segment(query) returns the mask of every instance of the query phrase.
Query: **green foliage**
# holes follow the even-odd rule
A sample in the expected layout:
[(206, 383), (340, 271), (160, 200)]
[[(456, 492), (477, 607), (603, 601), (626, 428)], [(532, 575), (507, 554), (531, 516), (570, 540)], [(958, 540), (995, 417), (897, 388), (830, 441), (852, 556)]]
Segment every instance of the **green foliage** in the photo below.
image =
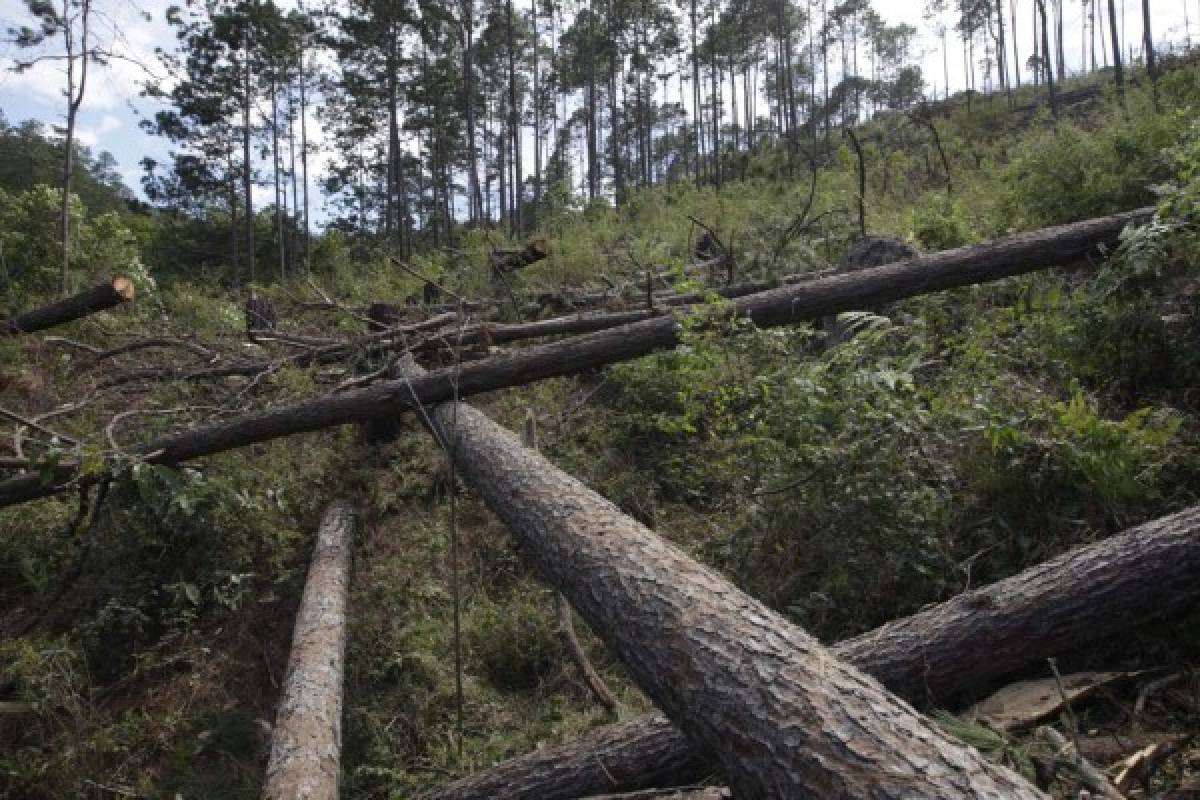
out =
[[(62, 180), (64, 148), (61, 138), (47, 136), (47, 128), (33, 119), (11, 126), (0, 112), (0, 191), (12, 194), (21, 194), (41, 186), (60, 186)], [(91, 215), (125, 211), (133, 201), (132, 193), (124, 184), (118, 172), (115, 159), (107, 151), (95, 156), (88, 148), (77, 144), (72, 179), (72, 191)]]
[(514, 596), (501, 606), (488, 604), (477, 607), (471, 617), (471, 626), (466, 632), (466, 640), (480, 664), (483, 674), (492, 685), (501, 689), (517, 691), (535, 689), (557, 670), (562, 659), (562, 651), (555, 633), (552, 598), (539, 594), (532, 597)]
[(1012, 226), (1023, 228), (1070, 222), (1154, 203), (1154, 187), (1171, 175), (1171, 164), (1163, 152), (1177, 141), (1191, 115), (1186, 109), (1157, 115), (1144, 106), (1149, 101), (1139, 93), (1130, 96), (1130, 113), (1125, 117), (1115, 110), (1109, 112), (1113, 117), (1098, 129), (1090, 130), (1075, 122), (1064, 121), (1024, 141), (1005, 173), (1006, 193), (1004, 211)]
[(908, 213), (909, 219), (907, 226), (911, 232), (910, 237), (918, 243), (923, 251), (933, 252), (949, 249), (972, 243), (978, 238), (969, 217), (969, 211), (965, 203), (959, 200), (935, 194), (923, 196)]
[(1027, 747), (1018, 744), (1002, 733), (991, 728), (958, 717), (946, 711), (936, 711), (933, 717), (938, 726), (946, 733), (980, 752), (991, 761), (1009, 767), (1020, 774), (1033, 784), (1036, 779), (1035, 768)]
[[(45, 296), (61, 291), (62, 254), (60, 228), (62, 192), (44, 185), (22, 192), (10, 195), (0, 189), (0, 283), (10, 290), (6, 293), (9, 299)], [(73, 265), (71, 276), (74, 286), (83, 286), (120, 274), (143, 271), (133, 235), (116, 213), (109, 212), (90, 218), (78, 198), (73, 194), (71, 208)]]

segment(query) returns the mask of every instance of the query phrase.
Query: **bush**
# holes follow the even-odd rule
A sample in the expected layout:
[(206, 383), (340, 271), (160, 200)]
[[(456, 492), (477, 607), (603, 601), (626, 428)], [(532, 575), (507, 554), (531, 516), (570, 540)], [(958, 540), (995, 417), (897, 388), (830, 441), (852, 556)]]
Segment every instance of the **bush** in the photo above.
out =
[(537, 688), (558, 669), (562, 659), (561, 647), (556, 636), (556, 624), (552, 613), (553, 605), (546, 593), (538, 592), (532, 596), (513, 593), (506, 604), (485, 604), (473, 609), (466, 635), (473, 657), (481, 665), (484, 675), (493, 686), (504, 690), (523, 691)]
[(1095, 130), (1086, 130), (1075, 122), (1061, 121), (1024, 142), (1003, 175), (1007, 191), (1001, 209), (1010, 226), (1022, 229), (1069, 222), (1152, 204), (1155, 199), (1154, 186), (1170, 178), (1173, 166), (1163, 152), (1177, 140), (1186, 126), (1188, 112), (1156, 114), (1143, 106), (1149, 101), (1141, 94), (1131, 94), (1128, 118), (1111, 109), (1106, 124)]

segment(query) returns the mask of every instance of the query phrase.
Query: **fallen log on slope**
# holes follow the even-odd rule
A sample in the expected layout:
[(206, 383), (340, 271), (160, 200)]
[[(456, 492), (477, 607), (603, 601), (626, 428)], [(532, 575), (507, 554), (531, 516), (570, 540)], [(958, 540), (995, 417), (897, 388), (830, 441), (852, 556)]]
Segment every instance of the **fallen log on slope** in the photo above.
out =
[(264, 800), (337, 800), (341, 739), (342, 692), (346, 631), (346, 610), (353, 536), (353, 514), (345, 502), (335, 502), (325, 511), (316, 539), (301, 604), (296, 617), (288, 668), (277, 711), (263, 794)]
[[(996, 583), (972, 591), (834, 646), (831, 652), (877, 678), (892, 691), (911, 701), (943, 704), (987, 688), (997, 680), (1045, 658), (1130, 631), (1154, 618), (1190, 610), (1200, 599), (1200, 505), (1069, 552)], [(644, 788), (688, 784), (707, 777), (713, 767), (662, 714), (655, 713), (621, 724), (608, 726), (562, 745), (545, 748), (465, 778), (435, 793), (429, 800), (565, 800), (606, 792), (629, 792)]]
[(32, 333), (70, 322), (100, 311), (107, 310), (134, 299), (135, 289), (133, 282), (127, 278), (118, 276), (110, 281), (37, 309), (21, 313), (0, 321), (0, 335), (9, 336)]
[[(870, 797), (879, 799), (1006, 798), (1016, 800), (1046, 797), (1014, 773), (989, 763), (978, 752), (953, 740), (876, 682), (824, 649), (815, 639), (616, 508), (613, 504), (560, 470), (480, 412), (464, 403), (445, 403), (428, 411), (430, 423), (466, 483), (477, 491), (518, 540), (524, 556), (561, 592), (624, 664), (634, 680), (682, 729), (691, 743), (714, 757), (737, 797)], [(405, 369), (421, 372), (411, 360)]]
[(509, 249), (495, 249), (490, 257), (489, 263), (493, 275), (501, 275), (522, 269), (546, 258), (550, 255), (551, 249), (549, 241), (545, 239), (537, 239), (528, 243), (525, 247)]
[[(676, 346), (680, 340), (677, 320), (672, 316), (656, 316), (638, 322), (437, 371), (417, 378), (383, 382), (366, 388), (279, 408), (250, 413), (233, 419), (155, 439), (131, 451), (153, 463), (171, 464), (289, 435), (390, 415), (414, 408), (417, 403), (430, 404), (585, 371)], [(899, 263), (843, 274), (743, 297), (732, 304), (733, 311), (762, 327), (785, 325), (955, 287), (995, 280), (1076, 261), (1116, 242), (1125, 225), (1149, 220), (1153, 209), (1144, 209), (1018, 235), (995, 243), (959, 248)], [(0, 508), (62, 491), (78, 473), (68, 469), (55, 469), (49, 482), (40, 475), (26, 475), (0, 483)]]

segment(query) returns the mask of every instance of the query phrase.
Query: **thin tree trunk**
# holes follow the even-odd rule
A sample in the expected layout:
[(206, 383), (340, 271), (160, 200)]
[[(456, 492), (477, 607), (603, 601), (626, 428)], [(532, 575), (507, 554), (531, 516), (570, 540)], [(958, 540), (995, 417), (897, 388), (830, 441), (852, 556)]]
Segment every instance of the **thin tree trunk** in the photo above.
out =
[(609, 66), (608, 83), (609, 118), (610, 131), (609, 151), (613, 174), (614, 205), (619, 205), (624, 202), (626, 192), (624, 166), (621, 144), (621, 122), (622, 116), (619, 110), (617, 95), (618, 75), (618, 38), (620, 31), (620, 26), (614, 0), (608, 0), (608, 62)]
[[(945, 707), (969, 700), (1001, 679), (1048, 657), (1074, 651), (1137, 629), (1156, 618), (1188, 612), (1200, 598), (1200, 507), (1194, 507), (1093, 544), (1083, 546), (996, 583), (969, 592), (836, 645), (831, 653), (872, 674), (898, 695), (917, 703)], [(661, 714), (653, 713), (616, 725), (607, 726), (560, 745), (545, 748), (455, 782), (431, 796), (428, 800), (566, 800), (608, 792), (631, 792), (642, 788), (686, 785), (711, 775), (711, 761), (690, 747), (683, 735)]]
[(252, 104), (251, 77), (250, 23), (248, 19), (244, 21), (243, 42), (244, 63), (243, 68), (243, 160), (244, 164), (243, 175), (243, 190), (245, 198), (246, 222), (246, 254), (248, 266), (248, 282), (252, 285), (256, 280), (255, 216), (252, 192), (253, 185), (252, 138), (251, 115)]
[[(717, 48), (714, 40), (712, 44), (709, 62), (709, 76), (711, 88), (712, 130), (712, 149), (713, 179), (714, 184), (718, 189), (722, 184), (720, 120), (721, 120), (720, 78), (717, 66)], [(710, 6), (710, 38), (715, 37), (716, 27), (715, 15), (716, 11), (716, 4)]]
[(466, 40), (463, 55), (464, 87), (464, 103), (467, 132), (468, 162), (468, 198), (469, 220), (477, 223), (484, 215), (478, 168), (478, 157), (476, 141), (476, 131), (474, 73), (474, 4), (472, 0), (465, 0), (461, 4)]
[(82, 0), (79, 15), (81, 29), (80, 50), (78, 56), (80, 60), (78, 88), (75, 84), (74, 20), (70, 19), (70, 0), (64, 0), (62, 16), (66, 47), (67, 87), (67, 110), (64, 143), (64, 166), (62, 184), (61, 216), (62, 264), (62, 293), (65, 298), (70, 292), (69, 273), (71, 249), (70, 244), (71, 225), (70, 220), (71, 195), (74, 164), (74, 148), (77, 116), (85, 94), (90, 56), (90, 44), (89, 39), (91, 0)]
[(827, 0), (822, 0), (821, 52), (822, 56), (823, 100), (822, 113), (824, 117), (824, 128), (826, 142), (830, 137), (830, 117), (829, 102), (830, 98), (829, 85), (829, 62), (828, 52), (829, 48), (828, 35), (828, 15)]
[(587, 145), (588, 157), (587, 176), (589, 201), (594, 201), (598, 195), (599, 176), (598, 131), (597, 97), (595, 63), (596, 58), (595, 47), (596, 40), (595, 31), (595, 0), (589, 0), (588, 12), (587, 89)]
[(1056, 55), (1056, 59), (1058, 66), (1058, 78), (1060, 83), (1066, 80), (1066, 68), (1064, 38), (1063, 0), (1055, 0), (1055, 25), (1057, 44)]
[(295, 134), (295, 124), (296, 116), (294, 104), (295, 99), (293, 86), (289, 83), (287, 87), (288, 105), (288, 129), (289, 167), (292, 195), (292, 223), (288, 232), (288, 250), (291, 274), (295, 275), (297, 263), (296, 247), (296, 223), (299, 213), (299, 202), (298, 173), (296, 161)]
[(530, 6), (532, 33), (533, 83), (534, 153), (535, 162), (534, 169), (534, 203), (536, 209), (540, 209), (542, 198), (542, 130), (539, 40), (537, 0), (530, 0)]
[(1001, 86), (1006, 92), (1010, 105), (1012, 100), (1011, 84), (1009, 80), (1006, 47), (1006, 34), (1004, 16), (1003, 0), (995, 0), (997, 31), (998, 38), (996, 52), (997, 66), (1001, 81)]
[(1126, 101), (1124, 73), (1118, 31), (1116, 5), (1115, 0), (1107, 0), (1110, 25), (1109, 25), (1112, 44), (1114, 72), (1114, 77), (1122, 109), (1127, 109)]
[(230, 251), (232, 275), (232, 281), (235, 288), (241, 286), (241, 279), (239, 241), (241, 234), (239, 224), (236, 167), (233, 141), (227, 142), (226, 160), (227, 164), (226, 183), (230, 213)]
[[(930, 798), (965, 797), (1046, 798), (1021, 778), (954, 741), (873, 680), (831, 654), (812, 637), (615, 508), (612, 504), (516, 441), (511, 434), (465, 403), (445, 403), (430, 410), (435, 437), (453, 454), (460, 473), (510, 529), (528, 560), (562, 593), (625, 664), (634, 680), (681, 728), (696, 747), (713, 754), (735, 793), (747, 797), (819, 797)], [(410, 362), (410, 376), (420, 369)]]
[(390, 241), (396, 231), (396, 211), (395, 207), (397, 178), (396, 169), (399, 157), (399, 104), (397, 42), (397, 33), (393, 30), (389, 35), (385, 68), (387, 77), (386, 82), (388, 126), (388, 142), (386, 154), (384, 213), (384, 236)]
[(271, 128), (273, 171), (275, 203), (276, 234), (278, 238), (278, 246), (280, 277), (281, 282), (286, 280), (286, 254), (284, 238), (283, 200), (281, 196), (281, 162), (279, 144), (278, 105), (278, 85), (276, 79), (276, 69), (273, 62), (270, 67), (271, 117)]
[(1033, 81), (1035, 87), (1040, 86), (1045, 69), (1043, 60), (1044, 56), (1041, 52), (1040, 22), (1038, 0), (1034, 0), (1032, 8), (1033, 46), (1033, 54), (1032, 58), (1035, 66), (1034, 68)]
[(1053, 116), (1057, 117), (1058, 113), (1056, 93), (1055, 94), (1053, 69), (1049, 60), (1050, 49), (1048, 35), (1048, 24), (1045, 6), (1045, 0), (1035, 0), (1041, 20), (1042, 42), (1043, 48), (1046, 58), (1045, 78), (1047, 83), (1050, 103)]
[(1021, 87), (1022, 83), (1021, 73), (1022, 67), (1019, 55), (1019, 50), (1017, 30), (1017, 0), (1010, 0), (1010, 8), (1011, 34), (1014, 70), (1018, 89)]
[(1156, 111), (1160, 110), (1158, 82), (1159, 78), (1152, 34), (1150, 4), (1149, 0), (1142, 0), (1144, 45), (1146, 56), (1147, 71), (1151, 80), (1154, 106)]
[(516, 60), (513, 0), (506, 0), (507, 36), (509, 83), (509, 121), (512, 140), (512, 154), (513, 175), (510, 185), (514, 195), (514, 202), (512, 206), (512, 231), (515, 235), (523, 230), (523, 178), (521, 144), (521, 110), (518, 97), (516, 77)]
[(699, 62), (699, 56), (697, 38), (698, 19), (697, 14), (697, 0), (690, 0), (690, 15), (691, 49), (693, 104), (695, 180), (699, 186), (702, 174), (701, 146), (703, 122), (701, 108), (701, 96)]
[(311, 276), (311, 240), (308, 153), (308, 145), (306, 121), (307, 111), (307, 72), (305, 67), (303, 50), (300, 57), (301, 136), (301, 161), (303, 176), (303, 202), (304, 224), (303, 230), (305, 274)]
[(318, 533), (293, 634), (288, 668), (277, 710), (270, 756), (265, 775), (264, 800), (336, 800), (338, 795), (341, 737), (342, 696), (347, 619), (347, 601), (353, 545), (353, 515), (348, 505), (338, 501), (325, 510)]

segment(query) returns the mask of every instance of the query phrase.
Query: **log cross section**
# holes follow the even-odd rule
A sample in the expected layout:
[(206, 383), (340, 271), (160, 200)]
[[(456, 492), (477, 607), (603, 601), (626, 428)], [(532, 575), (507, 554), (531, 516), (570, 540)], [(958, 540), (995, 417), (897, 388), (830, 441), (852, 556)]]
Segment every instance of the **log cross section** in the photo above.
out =
[(452, 450), (464, 478), (513, 532), (526, 556), (561, 591), (628, 668), (636, 683), (676, 722), (694, 746), (715, 756), (735, 795), (744, 798), (861, 797), (906, 799), (981, 798), (1023, 800), (1045, 796), (1009, 770), (990, 764), (974, 750), (952, 741), (873, 679), (834, 656), (815, 639), (618, 510), (614, 505), (555, 467), (474, 408), (461, 404), (442, 404), (431, 413), (440, 438)]
[(353, 514), (348, 504), (339, 500), (326, 510), (319, 529), (301, 603), (296, 619), (288, 668), (277, 712), (263, 795), (264, 800), (335, 800), (338, 796), (341, 737), (342, 692), (346, 630), (346, 613), (353, 534)]

